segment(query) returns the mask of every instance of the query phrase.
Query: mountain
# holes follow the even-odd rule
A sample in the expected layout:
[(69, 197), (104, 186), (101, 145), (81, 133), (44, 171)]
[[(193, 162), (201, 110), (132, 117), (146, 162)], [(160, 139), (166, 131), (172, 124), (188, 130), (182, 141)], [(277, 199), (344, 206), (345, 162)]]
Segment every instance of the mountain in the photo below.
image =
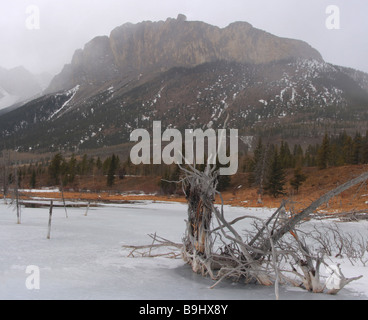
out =
[(148, 21), (136, 24), (127, 23), (113, 30), (109, 36), (97, 37), (85, 45), (84, 49), (77, 50), (74, 55), (71, 64), (65, 66), (62, 72), (54, 78), (47, 92), (49, 93), (73, 88), (77, 85), (88, 86), (95, 91), (112, 81), (117, 82), (128, 82), (142, 76), (151, 76), (168, 70), (174, 67), (193, 67), (208, 62), (223, 60), (244, 63), (267, 63), (273, 61), (291, 58), (301, 58), (322, 60), (321, 55), (305, 42), (277, 37), (253, 27), (247, 22), (236, 22), (223, 29), (201, 22), (187, 22), (185, 15), (179, 15), (177, 19), (169, 19), (165, 21), (153, 22)]
[(37, 83), (38, 83), (42, 90), (43, 91), (47, 89), (51, 82), (54, 77), (53, 75), (47, 72), (42, 72), (44, 73), (36, 74), (34, 75), (36, 79)]
[(49, 84), (51, 80), (51, 76), (47, 74), (38, 75), (34, 75), (23, 67), (20, 66), (9, 70), (0, 67), (0, 109), (3, 114), (5, 109), (34, 97), (42, 92)]
[(229, 127), (238, 129), (244, 145), (250, 145), (256, 135), (274, 139), (285, 139), (302, 142), (318, 139), (328, 130), (332, 132), (366, 130), (368, 121), (368, 74), (359, 71), (330, 64), (324, 61), (317, 51), (302, 41), (280, 38), (254, 28), (247, 23), (238, 22), (222, 29), (200, 22), (189, 22), (181, 15), (176, 19), (169, 19), (164, 22), (145, 22), (134, 25), (126, 24), (112, 31), (110, 37), (96, 37), (82, 49), (76, 51), (71, 62), (52, 81), (45, 94), (19, 108), (0, 117), (1, 134), (6, 144), (15, 144), (19, 151), (45, 151), (95, 149), (127, 143), (131, 132), (137, 128), (151, 129), (153, 120), (162, 121), (163, 128), (171, 127), (183, 130), (189, 128), (220, 128), (229, 113)]

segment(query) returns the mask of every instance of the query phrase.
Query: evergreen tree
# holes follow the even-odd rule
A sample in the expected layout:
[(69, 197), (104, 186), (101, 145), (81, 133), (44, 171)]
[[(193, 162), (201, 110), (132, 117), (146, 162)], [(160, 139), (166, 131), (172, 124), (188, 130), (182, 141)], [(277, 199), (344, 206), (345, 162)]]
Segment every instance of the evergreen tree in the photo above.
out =
[(346, 131), (345, 130), (342, 135), (342, 153), (344, 157), (344, 164), (350, 164), (352, 163), (353, 153), (353, 141), (351, 137), (347, 135)]
[(101, 170), (103, 166), (102, 162), (99, 156), (96, 161), (96, 166), (98, 170)]
[(92, 156), (88, 161), (87, 169), (87, 173), (90, 174), (92, 174), (94, 172), (95, 162), (94, 158)]
[(340, 141), (335, 141), (337, 142), (332, 143), (331, 147), (330, 160), (330, 165), (335, 166), (340, 166), (344, 165), (345, 162), (343, 153), (342, 148), (342, 147), (339, 142)]
[(80, 173), (81, 175), (85, 175), (87, 173), (88, 169), (88, 159), (87, 154), (84, 154), (82, 160), (80, 164)]
[(285, 169), (288, 168), (292, 167), (292, 156), (287, 142), (282, 141), (281, 143), (280, 150), (280, 158), (281, 164)]
[(31, 189), (35, 189), (36, 187), (36, 170), (33, 169), (32, 172), (30, 180), (30, 187)]
[(330, 151), (331, 153), (330, 144), (330, 140), (328, 134), (326, 133), (322, 142), (322, 144), (319, 149), (318, 151), (317, 160), (317, 164), (319, 169), (325, 169), (328, 167), (330, 159)]
[(266, 167), (267, 167), (266, 160), (266, 149), (270, 149), (269, 148), (269, 146), (265, 148), (262, 142), (262, 138), (260, 137), (254, 152), (253, 160), (251, 166), (251, 173), (249, 177), (249, 181), (251, 185), (258, 188), (259, 189), (259, 193), (261, 194), (263, 193), (263, 189)]
[(364, 164), (367, 164), (368, 162), (368, 129), (364, 138), (362, 152), (362, 158), (363, 158), (362, 160)]
[(102, 169), (103, 175), (107, 175), (111, 164), (111, 157), (107, 157), (104, 161), (102, 165)]
[(52, 179), (53, 183), (56, 183), (54, 184), (59, 185), (60, 181), (60, 177), (62, 172), (62, 163), (64, 159), (63, 158), (60, 152), (53, 157), (53, 158), (48, 169), (50, 178)]
[(363, 139), (360, 133), (358, 132), (357, 132), (353, 140), (352, 160), (352, 164), (357, 165), (357, 164), (361, 164), (363, 161)]
[(73, 183), (74, 182), (77, 170), (77, 161), (74, 154), (72, 154), (72, 156), (68, 163), (68, 181), (69, 183)]
[(292, 165), (293, 167), (297, 166), (303, 166), (304, 159), (304, 155), (303, 150), (300, 144), (296, 144), (294, 145), (293, 154), (293, 161)]
[(286, 175), (282, 165), (280, 157), (277, 148), (275, 148), (273, 152), (273, 154), (269, 169), (267, 182), (265, 188), (266, 192), (270, 194), (276, 198), (281, 195), (285, 194), (284, 188), (285, 184), (285, 177)]
[(290, 182), (290, 184), (296, 191), (298, 194), (300, 186), (306, 181), (307, 177), (304, 173), (303, 175), (302, 169), (301, 167), (297, 167), (294, 171), (294, 176)]
[(113, 154), (109, 162), (109, 165), (107, 175), (107, 185), (108, 187), (112, 187), (114, 185), (115, 181), (115, 174), (119, 166), (119, 158)]

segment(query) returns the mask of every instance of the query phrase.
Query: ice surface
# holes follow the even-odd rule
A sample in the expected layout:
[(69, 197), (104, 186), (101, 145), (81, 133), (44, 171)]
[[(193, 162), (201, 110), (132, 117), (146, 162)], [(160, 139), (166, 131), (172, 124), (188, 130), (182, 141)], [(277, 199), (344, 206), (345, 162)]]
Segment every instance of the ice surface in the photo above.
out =
[[(148, 201), (121, 205), (107, 205), (89, 209), (88, 216), (84, 216), (86, 208), (68, 208), (68, 220), (63, 208), (54, 208), (51, 233), (51, 239), (47, 241), (48, 208), (22, 208), (22, 225), (16, 225), (16, 212), (1, 202), (0, 207), (0, 299), (107, 299), (138, 300), (226, 300), (275, 299), (274, 288), (239, 283), (223, 282), (214, 289), (208, 289), (215, 282), (195, 274), (191, 270), (181, 259), (155, 258), (127, 258), (127, 251), (122, 250), (122, 245), (142, 245), (151, 243), (151, 239), (147, 235), (153, 233), (176, 242), (181, 242), (185, 229), (186, 205), (177, 203), (165, 203)], [(280, 299), (366, 299), (368, 295), (367, 279), (365, 277), (358, 281), (354, 282), (336, 296), (309, 293), (297, 288), (281, 287)], [(273, 210), (236, 208), (227, 207), (225, 212), (229, 222), (240, 215), (249, 214), (267, 218)], [(28, 275), (25, 268), (30, 265), (38, 266), (40, 270), (40, 290), (28, 290), (25, 285)], [(346, 277), (367, 274), (367, 269), (361, 266), (352, 266), (339, 261)], [(351, 228), (360, 227), (360, 231), (367, 230), (367, 224), (346, 224)]]

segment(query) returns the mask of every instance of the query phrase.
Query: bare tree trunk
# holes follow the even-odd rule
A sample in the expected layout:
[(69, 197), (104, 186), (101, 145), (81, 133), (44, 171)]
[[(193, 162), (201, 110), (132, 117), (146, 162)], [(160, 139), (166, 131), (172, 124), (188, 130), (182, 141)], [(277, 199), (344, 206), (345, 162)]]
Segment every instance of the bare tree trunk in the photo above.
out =
[(341, 270), (340, 265), (339, 265), (328, 268), (330, 272), (330, 276), (327, 280), (326, 286), (329, 294), (335, 295), (342, 289), (347, 285), (353, 281), (359, 280), (362, 276), (351, 278), (345, 278)]
[[(183, 257), (186, 262), (190, 264), (194, 272), (209, 275), (212, 279), (217, 280), (224, 278), (224, 275), (243, 276), (247, 282), (256, 281), (264, 285), (272, 285), (273, 283), (268, 275), (263, 271), (260, 263), (254, 260), (249, 252), (249, 248), (244, 242), (242, 238), (230, 224), (224, 219), (223, 210), (219, 211), (214, 205), (215, 195), (220, 193), (216, 192), (217, 182), (217, 171), (208, 165), (204, 172), (200, 172), (192, 167), (192, 171), (181, 169), (186, 173), (186, 177), (183, 182), (188, 203), (188, 211), (187, 232), (183, 248)], [(228, 252), (221, 255), (214, 254), (213, 249), (213, 243), (211, 225), (211, 221), (214, 216), (220, 224), (219, 229), (223, 237), (233, 242), (236, 247), (236, 254), (232, 253), (230, 247), (224, 247)], [(230, 236), (224, 229), (230, 233)]]
[(88, 213), (90, 206), (90, 202), (92, 201), (88, 201), (88, 205), (85, 213), (85, 217), (86, 215), (87, 217)]
[(14, 188), (15, 196), (16, 207), (17, 215), (17, 224), (21, 224), (21, 210), (19, 198), (19, 181), (18, 172), (17, 168), (14, 169), (15, 179), (15, 184)]
[(48, 230), (47, 239), (50, 239), (51, 231), (52, 214), (53, 208), (53, 202), (51, 199), (50, 206), (49, 215)]
[(68, 214), (65, 201), (64, 194), (64, 189), (62, 179), (60, 176), (60, 184), (62, 199), (64, 207), (66, 218), (68, 218)]
[[(214, 194), (210, 186), (215, 181), (207, 181), (208, 185), (204, 186), (196, 182), (196, 180), (193, 176), (194, 179), (188, 179), (185, 189), (188, 205), (188, 217), (186, 234), (186, 238), (184, 244), (183, 256), (186, 261), (191, 264), (194, 272), (199, 273), (206, 274), (207, 272), (212, 273), (211, 267), (207, 264), (209, 258), (211, 257), (213, 244), (210, 233), (210, 225), (212, 217), (211, 205), (214, 200)], [(202, 189), (207, 187), (207, 190)]]
[(6, 160), (5, 147), (4, 145), (4, 150), (2, 156), (2, 166), (3, 170), (2, 171), (3, 193), (4, 203), (7, 204), (7, 200), (8, 188), (8, 171), (9, 159), (10, 155), (8, 152), (8, 160)]
[[(325, 288), (320, 279), (320, 268), (323, 258), (318, 256), (314, 257), (310, 252), (306, 244), (301, 241), (295, 231), (295, 226), (315, 211), (318, 207), (335, 196), (357, 184), (368, 179), (368, 172), (350, 181), (329, 192), (314, 202), (307, 208), (292, 218), (279, 220), (279, 216), (284, 212), (285, 202), (281, 204), (280, 208), (265, 222), (261, 221), (262, 225), (248, 244), (232, 226), (232, 224), (246, 217), (236, 218), (232, 223), (228, 223), (224, 217), (223, 204), (220, 209), (213, 205), (216, 193), (222, 198), (220, 193), (216, 191), (217, 182), (217, 172), (207, 167), (202, 173), (192, 167), (191, 171), (181, 168), (186, 176), (183, 182), (188, 203), (188, 211), (187, 232), (183, 248), (183, 259), (192, 266), (193, 271), (205, 275), (209, 274), (212, 279), (219, 281), (226, 277), (233, 276), (244, 277), (248, 283), (254, 279), (262, 285), (273, 285), (272, 277), (275, 281), (275, 292), (278, 297), (278, 284), (281, 279), (287, 279), (279, 270), (277, 265), (279, 242), (285, 234), (292, 234), (297, 244), (293, 246), (287, 243), (289, 249), (287, 253), (280, 252), (294, 258), (302, 273), (297, 273), (302, 279), (304, 287), (308, 290), (316, 293), (323, 292)], [(229, 240), (230, 244), (224, 242), (225, 246), (222, 255), (213, 254), (213, 237), (214, 233), (218, 237)], [(212, 218), (216, 218), (219, 224), (218, 228), (210, 230)], [(268, 256), (271, 263), (264, 264)]]
[[(207, 165), (203, 173), (188, 164), (189, 169), (181, 167), (184, 177), (181, 181), (188, 204), (188, 218), (186, 222), (186, 232), (182, 246), (176, 245), (177, 248), (181, 248), (182, 257), (191, 267), (193, 271), (212, 278), (216, 283), (210, 288), (213, 288), (224, 279), (231, 278), (237, 281), (242, 280), (246, 283), (256, 282), (268, 286), (275, 284), (275, 294), (279, 299), (279, 283), (286, 282), (296, 286), (301, 286), (310, 291), (316, 293), (324, 292), (327, 286), (328, 293), (335, 294), (350, 282), (361, 278), (359, 277), (346, 279), (339, 270), (335, 272), (338, 276), (337, 286), (332, 280), (325, 285), (321, 282), (320, 273), (320, 266), (325, 263), (321, 254), (309, 249), (305, 238), (299, 237), (295, 228), (302, 220), (310, 216), (321, 205), (342, 192), (368, 179), (368, 172), (350, 181), (327, 193), (298, 214), (289, 219), (285, 218), (285, 200), (270, 218), (264, 221), (260, 218), (247, 216), (239, 217), (230, 222), (225, 219), (224, 212), (224, 204), (221, 194), (216, 190), (218, 173), (215, 168)], [(246, 241), (233, 225), (238, 221), (251, 218), (255, 226), (252, 231), (247, 231), (246, 236), (250, 241)], [(153, 244), (149, 246), (131, 247), (133, 251), (144, 248), (151, 248), (147, 256), (151, 256), (151, 249), (158, 246)], [(221, 205), (215, 205), (216, 195), (221, 199)], [(287, 276), (288, 273), (296, 275), (300, 280)], [(212, 222), (217, 222), (218, 226), (212, 229)], [(284, 267), (289, 263), (291, 268)], [(157, 239), (156, 234), (153, 239)]]
[(266, 149), (265, 149), (262, 161), (261, 174), (260, 179), (260, 183), (258, 193), (259, 197), (257, 202), (260, 204), (262, 203), (262, 199), (264, 191), (264, 187), (266, 178), (266, 171), (267, 159), (270, 147), (269, 143), (267, 143)]

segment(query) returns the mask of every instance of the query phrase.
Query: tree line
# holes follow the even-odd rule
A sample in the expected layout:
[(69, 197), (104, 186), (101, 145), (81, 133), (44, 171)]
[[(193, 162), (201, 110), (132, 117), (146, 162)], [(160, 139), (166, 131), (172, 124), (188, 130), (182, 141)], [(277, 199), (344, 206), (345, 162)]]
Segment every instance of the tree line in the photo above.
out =
[[(368, 133), (364, 136), (357, 132), (354, 136), (350, 136), (344, 131), (337, 135), (325, 134), (320, 144), (311, 144), (303, 148), (299, 143), (290, 147), (286, 141), (276, 144), (265, 143), (260, 137), (250, 154), (244, 155), (240, 161), (242, 165), (240, 170), (248, 174), (248, 184), (258, 189), (259, 194), (269, 194), (275, 197), (284, 195), (287, 183), (297, 192), (307, 178), (303, 171), (304, 167), (317, 167), (321, 169), (338, 166), (349, 165), (368, 164)], [(155, 176), (163, 178), (159, 185), (162, 192), (172, 194), (179, 190), (178, 185), (172, 182), (180, 180), (180, 169), (175, 165), (133, 165), (129, 158), (123, 162), (115, 153), (103, 159), (85, 154), (81, 156), (72, 155), (67, 158), (57, 152), (47, 164), (33, 164), (26, 166), (19, 166), (17, 170), (17, 182), (19, 187), (24, 183), (32, 188), (49, 185), (59, 185), (65, 187), (78, 185), (81, 177), (92, 177), (100, 182), (104, 179), (106, 187), (111, 188), (116, 184), (117, 180), (122, 180), (126, 175), (137, 176)], [(0, 179), (4, 190), (15, 182), (15, 173), (14, 169), (7, 168), (3, 162), (0, 168), (2, 172)], [(231, 177), (219, 177), (218, 189), (222, 192), (230, 187)], [(291, 169), (294, 173), (293, 177), (287, 181), (286, 174)], [(197, 165), (197, 169), (201, 170), (201, 166)]]
[(58, 185), (60, 184), (64, 186), (74, 183), (77, 176), (96, 175), (106, 176), (106, 186), (111, 187), (114, 185), (117, 173), (120, 179), (123, 179), (125, 174), (124, 169), (120, 165), (120, 160), (118, 156), (114, 154), (110, 157), (107, 157), (103, 162), (100, 158), (88, 157), (86, 153), (79, 161), (74, 154), (68, 159), (64, 158), (61, 153), (57, 153), (52, 159), (47, 169), (51, 183)]
[(249, 172), (249, 181), (252, 186), (257, 188), (260, 195), (265, 194), (269, 194), (275, 197), (285, 194), (286, 178), (286, 169), (294, 169), (294, 174), (289, 183), (297, 193), (301, 185), (306, 181), (307, 177), (303, 172), (303, 168), (308, 167), (317, 167), (322, 170), (331, 167), (350, 165), (368, 164), (368, 133), (363, 137), (358, 131), (353, 137), (348, 135), (345, 131), (337, 135), (330, 135), (326, 132), (321, 143), (321, 144), (308, 145), (304, 151), (300, 144), (295, 144), (291, 150), (287, 142), (283, 141), (278, 145), (272, 144), (265, 144), (260, 137), (251, 157), (247, 156), (243, 162), (243, 172)]

